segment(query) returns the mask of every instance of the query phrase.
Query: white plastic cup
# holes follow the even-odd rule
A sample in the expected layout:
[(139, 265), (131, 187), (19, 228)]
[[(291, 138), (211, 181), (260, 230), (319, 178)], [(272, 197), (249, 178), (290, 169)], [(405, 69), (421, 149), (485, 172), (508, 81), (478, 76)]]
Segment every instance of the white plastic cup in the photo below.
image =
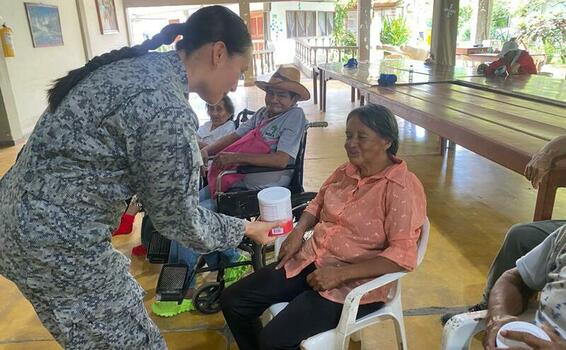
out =
[(292, 231), (293, 227), (291, 199), (291, 193), (288, 188), (280, 187), (270, 187), (260, 191), (257, 196), (259, 204), (260, 215), (262, 221), (272, 222), (273, 221), (285, 221), (285, 223), (281, 226), (276, 227), (271, 230), (269, 234), (271, 236), (279, 236), (287, 234)]
[(496, 339), (496, 344), (498, 348), (504, 349), (513, 347), (527, 349), (532, 349), (528, 345), (522, 342), (505, 338), (500, 334), (504, 331), (515, 331), (528, 333), (544, 340), (549, 341), (551, 340), (544, 330), (533, 324), (527, 322), (521, 321), (515, 321), (506, 324), (502, 326), (498, 332)]

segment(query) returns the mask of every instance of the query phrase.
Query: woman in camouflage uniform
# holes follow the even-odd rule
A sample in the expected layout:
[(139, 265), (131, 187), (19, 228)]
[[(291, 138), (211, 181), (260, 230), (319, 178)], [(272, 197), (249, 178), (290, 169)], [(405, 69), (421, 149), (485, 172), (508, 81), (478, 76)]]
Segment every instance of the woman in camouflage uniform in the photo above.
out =
[[(124, 201), (137, 193), (157, 229), (166, 236), (204, 253), (237, 246), (244, 234), (261, 243), (268, 241), (267, 230), (276, 225), (258, 222), (252, 223), (208, 211), (198, 206), (198, 189), (199, 169), (202, 163), (196, 135), (198, 121), (185, 96), (189, 92), (197, 92), (208, 104), (216, 104), (227, 92), (235, 90), (239, 76), (247, 68), (251, 52), (250, 36), (243, 21), (226, 7), (213, 6), (199, 10), (184, 23), (169, 25), (153, 38), (137, 46), (123, 48), (94, 58), (83, 67), (74, 70), (56, 82), (49, 92), (49, 106), (40, 119), (16, 163), (0, 181), (0, 273), (14, 282), (33, 305), (44, 325), (63, 347), (70, 349), (166, 349), (165, 342), (144, 308), (143, 290), (129, 273), (129, 259), (111, 247), (111, 233), (124, 209)], [(171, 44), (179, 34), (184, 38), (176, 43), (176, 50), (168, 53), (147, 53), (165, 44)]]

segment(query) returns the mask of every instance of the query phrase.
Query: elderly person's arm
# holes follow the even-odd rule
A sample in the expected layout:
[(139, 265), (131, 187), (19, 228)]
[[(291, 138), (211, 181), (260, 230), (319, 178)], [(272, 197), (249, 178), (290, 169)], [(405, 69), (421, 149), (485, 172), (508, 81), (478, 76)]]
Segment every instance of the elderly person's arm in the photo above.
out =
[(516, 263), (517, 267), (507, 271), (497, 280), (489, 295), (486, 334), (484, 341), (484, 347), (487, 349), (495, 349), (495, 339), (500, 328), (506, 323), (516, 320), (516, 316), (522, 313), (528, 305), (528, 301), (535, 292), (543, 289), (547, 281), (547, 267), (552, 247), (555, 240), (557, 231), (556, 231), (549, 236), (539, 245), (526, 255), (519, 259)]
[(300, 249), (302, 245), (305, 233), (310, 230), (318, 223), (324, 203), (324, 197), (329, 186), (339, 180), (339, 172), (335, 171), (323, 184), (319, 190), (316, 197), (312, 200), (302, 214), (297, 224), (282, 245), (278, 256), (279, 262), (276, 269), (279, 269), (285, 265)]
[(544, 176), (548, 174), (554, 162), (557, 158), (566, 157), (566, 135), (555, 138), (549, 142), (539, 151), (533, 155), (525, 170), (525, 175), (528, 180), (530, 180), (534, 188), (538, 187)]

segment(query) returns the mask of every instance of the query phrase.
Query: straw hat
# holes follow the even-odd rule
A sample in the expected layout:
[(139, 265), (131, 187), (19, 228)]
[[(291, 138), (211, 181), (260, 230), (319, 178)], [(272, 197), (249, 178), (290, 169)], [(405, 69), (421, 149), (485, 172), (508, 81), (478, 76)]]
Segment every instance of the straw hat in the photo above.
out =
[(300, 71), (292, 65), (281, 65), (268, 81), (256, 81), (255, 85), (259, 88), (265, 91), (270, 87), (284, 90), (296, 93), (299, 97), (299, 101), (310, 100), (310, 94), (307, 88), (300, 83)]

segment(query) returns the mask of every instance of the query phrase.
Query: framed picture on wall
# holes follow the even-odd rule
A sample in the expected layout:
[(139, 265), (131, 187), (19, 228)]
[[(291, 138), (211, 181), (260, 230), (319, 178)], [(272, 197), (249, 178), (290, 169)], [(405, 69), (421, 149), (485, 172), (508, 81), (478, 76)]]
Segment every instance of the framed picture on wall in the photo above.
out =
[(33, 46), (37, 48), (40, 47), (63, 46), (63, 39), (59, 11), (57, 6), (35, 3), (24, 3), (26, 11), (32, 39)]
[(119, 32), (118, 23), (115, 4), (113, 0), (95, 0), (98, 16), (99, 23), (101, 34), (110, 34)]

